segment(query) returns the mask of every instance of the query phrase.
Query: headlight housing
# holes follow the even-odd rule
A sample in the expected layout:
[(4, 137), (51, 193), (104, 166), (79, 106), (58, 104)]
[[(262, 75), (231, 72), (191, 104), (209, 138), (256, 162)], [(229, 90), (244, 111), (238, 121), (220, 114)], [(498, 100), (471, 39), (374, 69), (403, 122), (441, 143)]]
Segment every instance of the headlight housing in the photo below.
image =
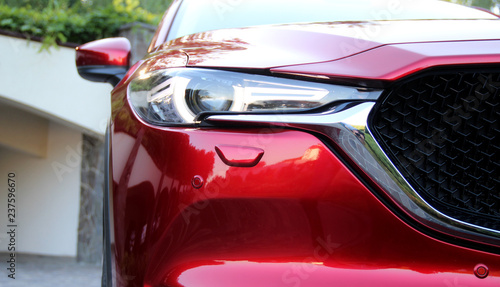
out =
[(130, 103), (137, 114), (144, 120), (150, 123), (163, 125), (186, 124), (194, 123), (196, 116), (203, 112), (283, 112), (302, 111), (319, 107), (335, 101), (344, 100), (376, 100), (381, 92), (377, 90), (362, 89), (358, 88), (274, 77), (217, 70), (190, 68), (177, 68), (155, 71), (146, 73), (132, 80), (128, 88), (128, 95)]

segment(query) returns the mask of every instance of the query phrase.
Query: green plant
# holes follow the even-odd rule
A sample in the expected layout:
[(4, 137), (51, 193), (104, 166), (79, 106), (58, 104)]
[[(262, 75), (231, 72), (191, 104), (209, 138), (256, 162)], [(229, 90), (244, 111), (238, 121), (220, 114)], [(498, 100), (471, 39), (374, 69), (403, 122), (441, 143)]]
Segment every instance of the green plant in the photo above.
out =
[(496, 6), (500, 5), (500, 0), (444, 0), (446, 1), (461, 4), (463, 5), (481, 7), (487, 9), (491, 9), (495, 7)]
[(137, 22), (141, 22), (157, 26), (162, 14), (153, 14), (140, 7), (138, 0), (113, 0), (112, 4), (96, 9), (84, 13), (85, 8), (75, 9), (64, 9), (65, 6), (50, 5), (42, 10), (37, 10), (30, 7), (32, 6), (20, 7), (13, 7), (5, 5), (0, 5), (0, 29), (20, 33), (29, 38), (38, 37), (42, 39), (42, 49), (47, 50), (51, 47), (56, 46), (57, 43), (68, 42), (80, 44), (97, 39), (116, 36), (121, 26), (128, 23)]

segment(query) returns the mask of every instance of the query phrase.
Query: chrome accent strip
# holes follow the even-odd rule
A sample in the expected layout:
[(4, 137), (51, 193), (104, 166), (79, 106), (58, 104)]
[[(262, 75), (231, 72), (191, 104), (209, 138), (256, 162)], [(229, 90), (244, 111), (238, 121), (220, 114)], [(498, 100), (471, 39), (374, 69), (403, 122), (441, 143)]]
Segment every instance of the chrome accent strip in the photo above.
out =
[(394, 203), (413, 219), (422, 224), (435, 230), (449, 235), (484, 243), (496, 245), (500, 244), (500, 231), (486, 228), (461, 221), (445, 215), (431, 206), (414, 190), (390, 160), (374, 138), (368, 126), (368, 117), (374, 106), (375, 102), (364, 102), (353, 106), (345, 105), (341, 108), (335, 107), (323, 113), (311, 114), (249, 114), (227, 115), (215, 115), (207, 117), (205, 121), (214, 124), (260, 124), (301, 129), (320, 133), (328, 137), (341, 147), (351, 159), (380, 187), (386, 192)]

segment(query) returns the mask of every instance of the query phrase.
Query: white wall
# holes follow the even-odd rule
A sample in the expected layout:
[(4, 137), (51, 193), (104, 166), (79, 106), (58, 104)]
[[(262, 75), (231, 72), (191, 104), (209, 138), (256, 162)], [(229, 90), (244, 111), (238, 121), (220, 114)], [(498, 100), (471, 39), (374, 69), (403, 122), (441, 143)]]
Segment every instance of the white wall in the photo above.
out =
[(80, 78), (75, 67), (75, 52), (74, 48), (60, 47), (40, 52), (41, 43), (0, 35), (0, 113), (0, 196), (0, 252), (7, 251), (7, 176), (9, 172), (16, 171), (17, 187), (17, 252), (61, 256), (76, 256), (77, 250), (80, 197), (81, 156), (82, 132), (94, 135), (103, 135), (110, 112), (110, 92), (112, 87), (105, 83), (92, 83)]
[(8, 147), (12, 149), (39, 157), (45, 157), (47, 149), (47, 141), (49, 120), (26, 111), (11, 106), (0, 101), (0, 135), (5, 135), (0, 137), (0, 146)]
[(0, 251), (7, 251), (7, 226), (7, 205), (7, 176), (9, 172), (16, 171), (17, 187), (16, 218), (18, 226), (17, 241), (17, 252), (62, 256), (76, 256), (77, 244), (77, 235), (80, 199), (81, 145), (82, 137), (81, 133), (58, 123), (50, 122), (48, 130), (47, 147), (47, 155), (44, 159), (2, 147), (0, 147), (0, 210)]
[(52, 119), (76, 128), (80, 128), (85, 131), (104, 135), (106, 123), (110, 112), (110, 100), (109, 95), (112, 88), (110, 84), (89, 82), (79, 77), (75, 65), (75, 50), (67, 47), (51, 48), (50, 52), (45, 51), (39, 52), (41, 44), (33, 41), (29, 42), (23, 39), (0, 35), (0, 83), (0, 96), (46, 115)]

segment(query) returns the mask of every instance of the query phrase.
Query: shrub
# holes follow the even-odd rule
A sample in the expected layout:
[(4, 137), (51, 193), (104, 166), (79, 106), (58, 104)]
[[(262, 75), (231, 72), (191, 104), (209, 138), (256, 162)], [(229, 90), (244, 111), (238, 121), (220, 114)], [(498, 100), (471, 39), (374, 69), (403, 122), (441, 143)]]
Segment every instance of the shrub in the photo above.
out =
[(20, 33), (29, 38), (38, 37), (42, 39), (42, 49), (48, 49), (60, 43), (68, 42), (77, 44), (81, 44), (94, 40), (118, 35), (119, 28), (125, 24), (135, 22), (141, 22), (157, 26), (162, 14), (153, 14), (139, 7), (138, 1), (130, 0), (113, 0), (113, 4), (106, 7), (93, 10), (86, 13), (78, 12), (72, 9), (52, 8), (46, 8), (40, 11), (34, 10), (29, 7), (13, 7), (5, 5), (0, 5), (0, 29)]

